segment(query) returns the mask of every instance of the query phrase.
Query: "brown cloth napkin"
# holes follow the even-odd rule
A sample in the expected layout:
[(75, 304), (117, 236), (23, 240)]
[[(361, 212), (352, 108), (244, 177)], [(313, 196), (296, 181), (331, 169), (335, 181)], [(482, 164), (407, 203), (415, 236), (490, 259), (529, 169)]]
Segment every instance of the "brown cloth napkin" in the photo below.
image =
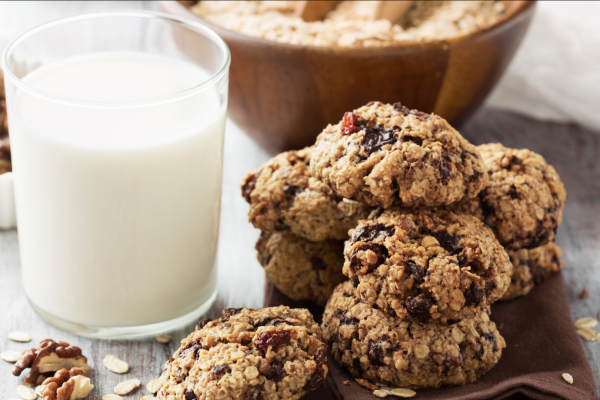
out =
[[(458, 387), (447, 386), (437, 389), (419, 389), (414, 399), (459, 400), (507, 399), (516, 400), (526, 399), (545, 400), (598, 400), (593, 375), (574, 327), (564, 292), (562, 275), (558, 274), (530, 292), (527, 296), (504, 303), (497, 303), (492, 306), (492, 317), (506, 341), (507, 345), (498, 364), (476, 383)], [(338, 367), (329, 355), (329, 373), (326, 386), (316, 392), (307, 394), (303, 400), (372, 400), (377, 398), (370, 391), (357, 384), (354, 379), (345, 369)], [(267, 282), (265, 290), (265, 306), (286, 305), (297, 308), (308, 308), (320, 323), (323, 309), (306, 302), (297, 302), (289, 299)], [(562, 379), (563, 372), (570, 373), (575, 381), (572, 386)], [(342, 383), (347, 380), (351, 381), (347, 386)]]

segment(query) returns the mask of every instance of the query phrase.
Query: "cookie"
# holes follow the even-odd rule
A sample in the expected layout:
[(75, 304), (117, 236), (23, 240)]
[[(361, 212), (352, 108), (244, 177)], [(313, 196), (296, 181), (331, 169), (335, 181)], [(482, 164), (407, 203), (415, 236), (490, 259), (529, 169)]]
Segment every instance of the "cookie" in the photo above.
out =
[(343, 250), (343, 242), (338, 240), (329, 240), (321, 242), (313, 242), (299, 237), (290, 233), (271, 233), (263, 231), (256, 245), (258, 260), (264, 268), (268, 280), (272, 283), (284, 294), (294, 300), (306, 300), (311, 301), (319, 305), (324, 306), (335, 287), (345, 279), (342, 269), (344, 263)]
[(211, 321), (202, 319), (194, 332), (181, 341), (181, 346), (167, 362), (159, 381), (158, 400), (184, 399), (188, 400), (223, 399), (298, 399), (306, 393), (320, 388), (324, 383), (328, 371), (326, 355), (327, 346), (322, 342), (321, 329), (307, 310), (281, 306), (255, 310), (251, 308), (225, 309), (221, 318)]
[(360, 221), (356, 229), (351, 230), (351, 238), (345, 244), (343, 273), (355, 283), (357, 296), (362, 300), (400, 318), (426, 323), (432, 322), (445, 325), (450, 325), (478, 313), (480, 307), (489, 305), (501, 298), (509, 286), (512, 267), (506, 252), (496, 239), (492, 231), (475, 217), (468, 215), (458, 215), (447, 211), (419, 210), (409, 213), (401, 209), (385, 210), (377, 219)]
[(552, 242), (542, 246), (529, 250), (525, 249), (515, 250), (509, 250), (508, 254), (513, 265), (513, 270), (511, 279), (511, 283), (507, 291), (501, 299), (503, 301), (510, 300), (528, 294), (534, 287), (539, 285), (551, 276), (559, 271), (563, 268), (564, 264), (561, 260), (562, 252), (559, 246)]
[(373, 208), (354, 202), (347, 202), (335, 195), (329, 187), (311, 176), (308, 166), (309, 159), (312, 148), (306, 148), (301, 150), (285, 152), (276, 156), (255, 172), (248, 175), (242, 182), (242, 196), (250, 203), (249, 220), (256, 228), (270, 232), (287, 231), (313, 241), (321, 241), (329, 239), (347, 239), (349, 229), (354, 227), (359, 219), (367, 217)]
[(441, 117), (407, 109), (398, 102), (394, 105), (372, 102), (367, 105), (345, 114), (342, 121), (335, 125), (330, 125), (319, 135), (311, 157), (310, 165), (313, 176), (326, 184), (340, 196), (375, 206), (387, 208), (394, 204), (407, 207), (427, 206), (432, 207), (452, 204), (464, 198), (474, 198), (485, 186), (487, 180), (484, 163), (474, 146), (466, 140)]
[(444, 326), (433, 323), (423, 325), (417, 322), (392, 316), (359, 300), (351, 283), (347, 281), (336, 288), (325, 309), (322, 326), (324, 339), (330, 346), (331, 352), (337, 364), (346, 367), (353, 376), (393, 386), (414, 388), (437, 387), (447, 384), (460, 385), (474, 382), (497, 364), (506, 345), (504, 340), (489, 317), (489, 308), (482, 308), (476, 314), (451, 326)]
[(487, 166), (489, 178), (487, 185), (477, 197), (465, 200), (449, 208), (455, 212), (468, 213), (480, 219), (492, 228), (501, 244), (510, 249), (531, 249), (539, 247), (554, 240), (556, 231), (562, 219), (562, 213), (566, 199), (566, 191), (555, 169), (545, 161), (543, 157), (527, 149), (520, 150), (507, 148), (498, 143), (477, 146)]

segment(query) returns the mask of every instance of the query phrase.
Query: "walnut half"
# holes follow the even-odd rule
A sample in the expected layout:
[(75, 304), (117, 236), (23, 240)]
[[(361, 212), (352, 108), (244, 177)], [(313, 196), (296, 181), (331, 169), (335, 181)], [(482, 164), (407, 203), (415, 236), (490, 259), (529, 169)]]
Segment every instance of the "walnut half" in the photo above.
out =
[(90, 379), (85, 376), (89, 373), (89, 369), (72, 368), (71, 370), (64, 369), (58, 370), (54, 376), (43, 381), (41, 390), (44, 400), (72, 400), (84, 398), (87, 396), (94, 387), (91, 383)]
[(46, 339), (40, 342), (40, 348), (28, 350), (24, 352), (12, 371), (13, 375), (18, 376), (27, 368), (31, 369), (24, 382), (25, 384), (34, 385), (40, 384), (46, 378), (50, 372), (55, 372), (64, 369), (78, 368), (87, 371), (84, 375), (88, 375), (90, 367), (87, 363), (87, 358), (83, 356), (80, 347), (72, 346), (65, 342), (56, 342), (50, 339)]

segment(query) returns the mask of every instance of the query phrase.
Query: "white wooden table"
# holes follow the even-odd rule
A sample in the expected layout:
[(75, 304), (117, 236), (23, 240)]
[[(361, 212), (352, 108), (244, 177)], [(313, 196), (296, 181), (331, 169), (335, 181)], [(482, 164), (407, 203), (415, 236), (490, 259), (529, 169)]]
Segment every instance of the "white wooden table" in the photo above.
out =
[[(509, 146), (530, 148), (541, 153), (555, 166), (565, 181), (569, 195), (564, 221), (558, 235), (558, 242), (565, 251), (566, 268), (563, 272), (569, 301), (573, 317), (596, 316), (600, 310), (600, 218), (597, 213), (600, 209), (600, 159), (600, 137), (582, 129), (567, 125), (547, 124), (498, 112), (484, 110), (462, 131), (468, 139), (477, 144), (492, 141), (501, 141)], [(102, 395), (110, 393), (117, 382), (138, 377), (144, 384), (158, 376), (164, 363), (175, 350), (179, 341), (193, 326), (173, 333), (174, 341), (167, 345), (161, 345), (153, 340), (129, 341), (104, 341), (81, 338), (61, 331), (45, 323), (30, 307), (24, 294), (21, 282), (17, 231), (0, 231), (0, 351), (11, 349), (22, 351), (35, 346), (41, 340), (47, 338), (66, 341), (82, 348), (92, 367), (91, 378), (95, 388), (88, 399), (100, 399)], [(254, 246), (259, 233), (247, 221), (248, 206), (240, 196), (239, 185), (245, 174), (268, 160), (269, 156), (233, 124), (228, 122), (225, 139), (224, 171), (218, 263), (219, 277), (219, 294), (215, 304), (209, 313), (209, 317), (216, 317), (224, 307), (261, 307), (263, 302), (264, 272), (256, 260)], [(150, 2), (42, 2), (36, 3), (0, 2), (0, 51), (12, 36), (29, 27), (64, 14), (94, 9), (154, 8)], [(0, 359), (0, 400), (18, 398), (15, 388), (24, 379), (11, 376), (12, 365)], [(112, 354), (129, 362), (131, 369), (126, 375), (112, 374), (101, 365), (105, 354)], [(600, 343), (582, 343), (596, 377), (597, 387), (600, 382)], [(7, 332), (23, 329), (33, 337), (32, 343), (14, 343), (6, 338)], [(137, 400), (148, 392), (141, 387), (124, 398)], [(587, 300), (581, 300), (577, 297), (584, 286), (590, 293)]]

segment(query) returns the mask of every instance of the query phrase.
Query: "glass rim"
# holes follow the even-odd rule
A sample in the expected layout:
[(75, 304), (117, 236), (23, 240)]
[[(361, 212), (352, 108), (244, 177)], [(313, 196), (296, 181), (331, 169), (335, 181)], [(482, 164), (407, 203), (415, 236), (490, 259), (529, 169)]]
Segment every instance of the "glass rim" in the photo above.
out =
[[(0, 64), (6, 78), (17, 87), (41, 98), (55, 102), (74, 106), (100, 108), (111, 108), (116, 107), (121, 108), (157, 105), (190, 97), (217, 83), (228, 71), (231, 61), (231, 56), (229, 48), (222, 38), (211, 29), (195, 21), (164, 13), (145, 10), (133, 10), (131, 11), (96, 11), (73, 14), (48, 21), (38, 25), (23, 32), (10, 42), (4, 51)], [(132, 17), (164, 20), (174, 22), (205, 36), (219, 47), (225, 57), (217, 71), (206, 80), (199, 84), (181, 91), (142, 100), (118, 102), (79, 100), (42, 91), (34, 88), (15, 75), (8, 64), (9, 56), (22, 41), (49, 28), (71, 22), (90, 19), (110, 17)]]

